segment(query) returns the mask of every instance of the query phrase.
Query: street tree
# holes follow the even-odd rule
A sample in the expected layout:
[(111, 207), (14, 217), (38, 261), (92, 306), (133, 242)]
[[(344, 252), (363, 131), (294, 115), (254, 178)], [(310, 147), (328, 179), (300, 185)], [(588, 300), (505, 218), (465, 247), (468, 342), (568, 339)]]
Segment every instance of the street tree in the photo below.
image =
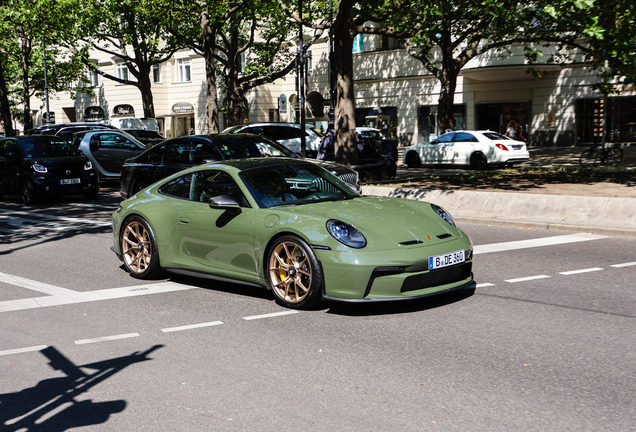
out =
[[(152, 90), (152, 68), (170, 59), (175, 52), (182, 47), (177, 44), (175, 39), (165, 29), (172, 24), (173, 16), (170, 12), (168, 3), (160, 0), (75, 0), (77, 23), (73, 37), (67, 41), (69, 45), (84, 53), (83, 61), (88, 68), (106, 78), (125, 85), (131, 85), (138, 88), (141, 94), (144, 117), (155, 118), (155, 111)], [(116, 58), (118, 63), (115, 74), (106, 72), (90, 58), (91, 49)]]
[(403, 23), (397, 17), (408, 17), (413, 7), (418, 5), (419, 1), (395, 0), (375, 0), (364, 2), (352, 0), (339, 0), (332, 2), (324, 0), (303, 2), (304, 12), (301, 18), (296, 11), (297, 3), (289, 0), (278, 0), (280, 5), (287, 13), (289, 17), (312, 29), (319, 30), (329, 30), (333, 51), (331, 66), (335, 84), (335, 158), (340, 163), (353, 165), (359, 162), (356, 137), (353, 58), (352, 50), (354, 38), (359, 34), (370, 34), (383, 35), (398, 38), (405, 38), (413, 35), (421, 28), (421, 23), (413, 23), (410, 28), (404, 24), (396, 28), (395, 23)]
[[(23, 124), (25, 129), (33, 128), (31, 98), (34, 96), (43, 101), (46, 89), (50, 93), (70, 91), (80, 83), (86, 80), (85, 71), (76, 53), (70, 52), (57, 44), (58, 38), (68, 27), (61, 17), (59, 4), (53, 0), (6, 0), (0, 4), (0, 56), (2, 79), (0, 79), (0, 100), (2, 104), (2, 116), (5, 129), (11, 122), (10, 108), (19, 105), (23, 108), (16, 116)], [(44, 61), (45, 55), (49, 66), (47, 88), (45, 88)], [(48, 14), (42, 15), (41, 10), (46, 10)]]

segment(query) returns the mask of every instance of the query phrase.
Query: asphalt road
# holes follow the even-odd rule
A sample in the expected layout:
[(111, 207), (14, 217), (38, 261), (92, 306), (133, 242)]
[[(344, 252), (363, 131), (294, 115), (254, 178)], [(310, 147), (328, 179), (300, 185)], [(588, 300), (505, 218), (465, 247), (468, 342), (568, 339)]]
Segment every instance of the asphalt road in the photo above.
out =
[(474, 243), (476, 289), (413, 302), (369, 305), (325, 304), (316, 310), (296, 312), (279, 307), (267, 291), (198, 279), (170, 278), (147, 282), (129, 277), (111, 250), (110, 214), (119, 201), (116, 194), (103, 194), (95, 204), (71, 199), (26, 208), (10, 196), (0, 206), (0, 431), (306, 431), (633, 431), (636, 417), (636, 291), (636, 238), (463, 224)]

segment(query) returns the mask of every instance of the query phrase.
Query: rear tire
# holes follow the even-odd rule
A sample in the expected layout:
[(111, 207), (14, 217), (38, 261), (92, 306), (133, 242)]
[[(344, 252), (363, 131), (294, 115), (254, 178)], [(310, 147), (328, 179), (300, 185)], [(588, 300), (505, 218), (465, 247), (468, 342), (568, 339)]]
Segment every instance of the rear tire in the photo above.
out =
[(416, 152), (412, 151), (410, 151), (406, 156), (406, 163), (409, 168), (419, 168), (421, 165), (421, 160), (419, 156)]
[(483, 153), (479, 152), (476, 152), (471, 155), (470, 161), (470, 165), (473, 169), (478, 170), (484, 170), (488, 167), (488, 162), (486, 157)]

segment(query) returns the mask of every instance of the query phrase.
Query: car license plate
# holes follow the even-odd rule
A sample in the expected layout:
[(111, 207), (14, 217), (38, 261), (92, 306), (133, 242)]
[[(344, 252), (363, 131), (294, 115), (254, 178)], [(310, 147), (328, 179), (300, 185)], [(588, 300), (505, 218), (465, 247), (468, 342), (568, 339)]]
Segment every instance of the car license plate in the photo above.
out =
[(429, 257), (429, 270), (432, 270), (457, 264), (465, 262), (465, 250), (459, 250), (453, 252), (436, 256)]
[(64, 185), (73, 184), (77, 184), (81, 183), (81, 180), (78, 178), (74, 178), (70, 179), (62, 179), (60, 180), (60, 184)]

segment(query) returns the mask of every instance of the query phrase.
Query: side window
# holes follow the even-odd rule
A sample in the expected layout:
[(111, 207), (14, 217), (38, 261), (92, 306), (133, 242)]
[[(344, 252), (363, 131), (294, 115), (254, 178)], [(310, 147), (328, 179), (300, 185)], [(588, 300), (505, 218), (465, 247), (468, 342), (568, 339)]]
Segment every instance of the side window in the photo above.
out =
[(243, 194), (241, 190), (231, 176), (225, 172), (213, 170), (201, 171), (193, 174), (189, 199), (192, 201), (207, 202), (212, 198), (223, 195), (227, 195), (231, 197), (244, 207), (248, 206)]
[(167, 183), (157, 190), (162, 194), (177, 198), (185, 199), (189, 199), (192, 180), (192, 174), (188, 174), (177, 178)]
[(164, 163), (189, 163), (189, 154), (190, 148), (189, 139), (182, 139), (180, 140), (176, 140), (171, 142), (165, 146), (165, 150), (163, 160)]
[(194, 141), (192, 146), (191, 153), (190, 157), (192, 162), (196, 164), (202, 164), (204, 160), (221, 160), (223, 159), (216, 149), (211, 148), (211, 147), (207, 142), (201, 141)]
[(476, 142), (478, 141), (472, 134), (464, 132), (458, 132), (455, 137), (454, 142)]
[(453, 138), (456, 134), (454, 132), (452, 133), (445, 134), (432, 141), (431, 144), (436, 144), (452, 142)]

